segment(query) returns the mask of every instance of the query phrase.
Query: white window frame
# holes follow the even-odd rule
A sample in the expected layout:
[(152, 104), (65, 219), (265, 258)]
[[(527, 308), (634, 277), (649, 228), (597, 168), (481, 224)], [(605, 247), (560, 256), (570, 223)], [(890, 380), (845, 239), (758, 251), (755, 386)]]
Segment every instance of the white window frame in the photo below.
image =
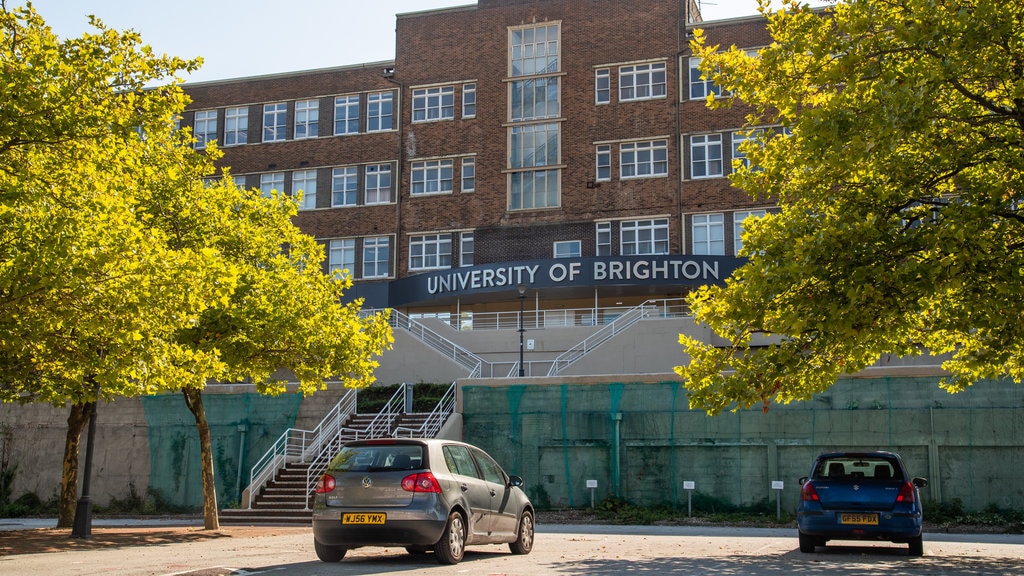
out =
[(620, 222), (620, 255), (664, 255), (669, 253), (669, 218), (664, 218), (650, 219)]
[(462, 86), (462, 118), (476, 118), (477, 88), (475, 83), (467, 83)]
[(441, 86), (437, 87), (421, 88), (412, 90), (412, 122), (416, 123), (437, 121), (453, 119), (455, 107), (454, 102), (454, 86)]
[(611, 100), (610, 73), (610, 68), (600, 68), (595, 70), (595, 104), (600, 105), (605, 104), (609, 104)]
[(702, 79), (702, 73), (699, 68), (703, 59), (696, 57), (690, 57), (689, 62), (688, 95), (690, 100), (703, 100), (713, 93), (716, 96), (722, 96), (723, 92), (720, 86), (716, 85), (711, 79)]
[(344, 271), (348, 270), (349, 277), (354, 277), (355, 265), (356, 244), (355, 239), (333, 239), (328, 241), (328, 274), (340, 277), (344, 277)]
[[(556, 118), (560, 116), (560, 101), (561, 93), (559, 76), (544, 77), (533, 78), (509, 82), (511, 120), (515, 122)], [(542, 93), (542, 97), (536, 96)]]
[[(387, 204), (392, 202), (392, 166), (389, 162), (388, 163), (372, 164), (364, 166), (364, 204), (368, 205)], [(382, 185), (381, 180), (386, 181), (386, 185)]]
[(394, 130), (394, 95), (393, 91), (381, 91), (367, 94), (367, 119), (366, 132), (381, 132)]
[(695, 214), (691, 216), (691, 228), (692, 234), (691, 253), (695, 255), (725, 255), (724, 222), (724, 213), (708, 213), (706, 214)]
[(415, 271), (434, 270), (438, 269), (451, 268), (452, 262), (452, 233), (439, 233), (438, 234), (416, 235), (410, 236), (409, 247), (409, 271)]
[(287, 103), (270, 103), (263, 106), (263, 132), (262, 142), (270, 142), (283, 141), (287, 139)]
[(442, 159), (438, 160), (428, 160), (412, 163), (410, 178), (410, 195), (415, 196), (422, 196), (438, 194), (450, 194), (453, 190), (453, 161), (449, 159)]
[(390, 237), (386, 236), (378, 236), (374, 237), (364, 237), (362, 249), (363, 258), (362, 265), (362, 273), (361, 278), (365, 279), (386, 278), (390, 276)]
[(358, 167), (354, 166), (340, 166), (332, 169), (331, 192), (331, 207), (349, 207), (358, 205)]
[(553, 258), (576, 258), (581, 257), (581, 240), (570, 240), (568, 241), (555, 241), (553, 244)]
[(476, 177), (476, 168), (475, 157), (464, 157), (461, 161), (461, 169), (460, 192), (465, 193), (475, 191)]
[(459, 266), (462, 267), (473, 266), (475, 258), (475, 236), (473, 231), (460, 232)]
[(316, 208), (316, 186), (317, 170), (313, 169), (294, 171), (292, 174), (291, 188), (293, 197), (297, 196), (300, 190), (302, 192), (302, 201), (298, 208), (301, 210), (311, 210)]
[(690, 135), (690, 175), (692, 179), (698, 179), (715, 178), (724, 176), (723, 169), (722, 138), (720, 134)]
[(248, 107), (232, 107), (225, 109), (225, 121), (223, 145), (228, 146), (243, 145), (248, 143)]
[(360, 97), (357, 95), (344, 95), (342, 96), (336, 96), (334, 102), (334, 135), (346, 135), (359, 133), (359, 123)]
[(560, 70), (561, 29), (561, 22), (556, 21), (540, 24), (531, 24), (509, 29), (509, 76), (516, 77), (551, 74)]
[(610, 256), (612, 253), (612, 229), (611, 222), (597, 222), (595, 225), (595, 256)]
[(760, 218), (766, 215), (767, 211), (763, 209), (756, 209), (758, 210), (738, 211), (733, 213), (734, 255), (738, 256), (743, 246), (742, 237), (742, 233), (744, 229), (743, 222), (748, 218)]
[(625, 102), (665, 98), (667, 98), (667, 80), (666, 65), (663, 61), (654, 63), (636, 64), (619, 67), (619, 102)]
[(556, 207), (560, 205), (560, 187), (561, 170), (556, 169), (513, 172), (509, 174), (509, 210), (515, 210), (538, 209)]
[(294, 125), (293, 138), (297, 140), (302, 139), (314, 138), (318, 137), (319, 117), (319, 101), (315, 99), (295, 101)]
[(595, 180), (599, 182), (611, 181), (611, 165), (612, 149), (611, 145), (599, 145), (596, 147), (595, 162)]
[(275, 172), (271, 173), (264, 173), (260, 174), (260, 191), (264, 197), (271, 197), (271, 190), (276, 190), (280, 193), (284, 193), (285, 176), (284, 172)]
[(668, 176), (668, 143), (666, 139), (640, 142), (629, 142), (620, 144), (620, 157), (619, 162), (620, 178), (624, 180)]
[(195, 112), (193, 131), (193, 136), (195, 140), (194, 149), (204, 149), (210, 141), (217, 142), (217, 110), (204, 110)]

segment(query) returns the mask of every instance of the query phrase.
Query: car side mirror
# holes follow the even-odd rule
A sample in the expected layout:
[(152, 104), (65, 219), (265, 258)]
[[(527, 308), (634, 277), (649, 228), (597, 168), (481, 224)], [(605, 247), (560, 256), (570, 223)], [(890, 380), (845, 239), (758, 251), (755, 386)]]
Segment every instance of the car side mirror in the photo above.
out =
[(913, 485), (919, 488), (924, 488), (928, 486), (928, 479), (921, 477), (916, 477), (911, 480)]
[(515, 475), (509, 475), (508, 485), (512, 487), (520, 487), (520, 488), (524, 486), (524, 481), (522, 477)]
[(808, 477), (801, 477), (798, 482), (801, 486), (805, 484), (808, 481)]

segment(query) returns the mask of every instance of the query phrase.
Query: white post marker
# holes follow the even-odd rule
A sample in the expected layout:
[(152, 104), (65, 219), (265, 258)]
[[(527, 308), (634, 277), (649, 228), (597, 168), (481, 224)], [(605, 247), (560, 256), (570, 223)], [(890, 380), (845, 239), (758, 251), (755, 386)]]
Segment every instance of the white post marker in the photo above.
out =
[(591, 508), (594, 509), (595, 507), (595, 491), (598, 486), (598, 483), (596, 479), (587, 479), (586, 482), (586, 487), (590, 489), (591, 501)]
[(784, 488), (784, 481), (776, 481), (771, 481), (771, 488), (776, 491), (777, 515), (777, 519), (781, 519), (781, 492)]
[(695, 481), (683, 481), (683, 488), (687, 491), (688, 507), (688, 517), (692, 517), (692, 493), (695, 488)]

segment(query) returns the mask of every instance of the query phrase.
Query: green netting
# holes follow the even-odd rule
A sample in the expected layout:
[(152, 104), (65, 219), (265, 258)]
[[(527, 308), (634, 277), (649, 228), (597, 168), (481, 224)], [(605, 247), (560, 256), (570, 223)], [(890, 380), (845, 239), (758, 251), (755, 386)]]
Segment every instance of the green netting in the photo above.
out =
[[(913, 475), (927, 477), (931, 485), (922, 491), (923, 498), (947, 503), (959, 498), (967, 510), (980, 510), (993, 504), (1006, 509), (1024, 509), (1024, 387), (1008, 382), (981, 382), (962, 394), (951, 395), (938, 388), (936, 378), (860, 378), (840, 381), (832, 389), (810, 401), (772, 407), (766, 415), (759, 410), (741, 411), (711, 417), (687, 407), (685, 392), (678, 382), (492, 386), (463, 386), (464, 438), (494, 454), (512, 473), (523, 475), (538, 507), (581, 507), (592, 501), (587, 480), (597, 480), (596, 500), (612, 496), (640, 505), (667, 505), (686, 509), (688, 494), (684, 482), (694, 482), (694, 493), (737, 506), (780, 500), (787, 510), (795, 509), (799, 495), (798, 479), (808, 473), (812, 459), (819, 452), (836, 449), (880, 449), (901, 452)], [(771, 489), (772, 481), (784, 481), (781, 495)]]
[[(302, 400), (298, 393), (271, 397), (252, 393), (226, 394), (205, 393), (202, 398), (210, 428), (218, 503), (222, 509), (239, 503), (241, 491), (249, 484), (249, 472), (252, 466), (274, 443), (285, 430), (293, 426)], [(195, 420), (180, 394), (143, 397), (143, 403), (148, 429), (150, 457), (150, 488), (158, 491), (167, 502), (180, 506), (201, 507), (203, 500), (200, 466), (200, 448)]]

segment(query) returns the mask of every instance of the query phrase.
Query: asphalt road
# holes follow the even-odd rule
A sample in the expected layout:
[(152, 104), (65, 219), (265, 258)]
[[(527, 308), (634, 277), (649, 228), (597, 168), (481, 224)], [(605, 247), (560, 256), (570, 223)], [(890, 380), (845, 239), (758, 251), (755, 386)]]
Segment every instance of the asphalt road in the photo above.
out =
[(800, 553), (794, 530), (686, 527), (629, 527), (596, 525), (539, 525), (534, 551), (526, 556), (512, 556), (504, 545), (470, 548), (461, 564), (453, 566), (439, 566), (431, 554), (412, 556), (397, 548), (366, 548), (350, 551), (345, 560), (334, 565), (317, 561), (308, 529), (290, 528), (275, 535), (250, 538), (228, 538), (123, 548), (69, 551), (0, 557), (0, 575), (60, 574), (64, 575), (173, 576), (320, 576), (392, 574), (513, 575), (526, 576), (549, 575), (587, 576), (684, 574), (726, 576), (791, 576), (936, 575), (1007, 576), (1024, 574), (1024, 535), (965, 535), (925, 534), (925, 556), (910, 559), (904, 546), (882, 543), (833, 542), (813, 555)]

